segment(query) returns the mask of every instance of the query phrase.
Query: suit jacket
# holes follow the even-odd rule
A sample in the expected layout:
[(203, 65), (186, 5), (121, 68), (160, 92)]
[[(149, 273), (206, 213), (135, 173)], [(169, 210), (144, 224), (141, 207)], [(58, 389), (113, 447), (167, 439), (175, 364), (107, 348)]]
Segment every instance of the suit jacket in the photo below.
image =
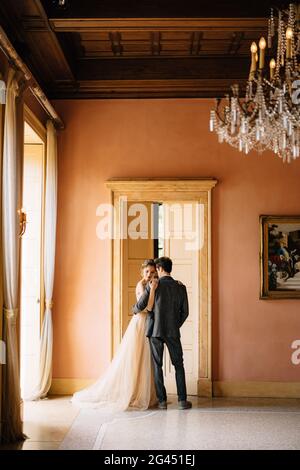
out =
[[(160, 279), (155, 294), (155, 300), (153, 309), (154, 319), (153, 332), (146, 335), (161, 338), (168, 337), (180, 338), (180, 328), (188, 316), (189, 312), (188, 300), (186, 288), (183, 284), (180, 284), (170, 276), (165, 276)], [(147, 307), (150, 290), (150, 286), (147, 284), (145, 291), (137, 302), (133, 308), (133, 313), (138, 313), (142, 311)], [(149, 315), (146, 321), (151, 322), (151, 318)]]

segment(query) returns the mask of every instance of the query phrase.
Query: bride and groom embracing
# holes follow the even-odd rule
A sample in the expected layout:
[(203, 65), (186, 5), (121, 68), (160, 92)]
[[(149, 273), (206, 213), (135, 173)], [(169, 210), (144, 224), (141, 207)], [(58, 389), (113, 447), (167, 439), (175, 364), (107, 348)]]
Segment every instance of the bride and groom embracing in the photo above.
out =
[(187, 399), (186, 386), (182, 347), (180, 337), (180, 329), (189, 314), (187, 291), (185, 286), (180, 282), (173, 279), (171, 275), (172, 269), (172, 260), (166, 257), (162, 257), (155, 260), (150, 259), (145, 261), (142, 266), (142, 278), (136, 286), (136, 303), (133, 307), (133, 315), (114, 358), (101, 378), (91, 386), (74, 394), (72, 402), (87, 406), (97, 407), (104, 405), (110, 405), (114, 408), (122, 410), (133, 409), (145, 410), (155, 405), (160, 409), (167, 409), (167, 396), (164, 384), (163, 369), (163, 359), (164, 345), (167, 346), (175, 370), (178, 399), (178, 408), (182, 410), (191, 408), (192, 404)]

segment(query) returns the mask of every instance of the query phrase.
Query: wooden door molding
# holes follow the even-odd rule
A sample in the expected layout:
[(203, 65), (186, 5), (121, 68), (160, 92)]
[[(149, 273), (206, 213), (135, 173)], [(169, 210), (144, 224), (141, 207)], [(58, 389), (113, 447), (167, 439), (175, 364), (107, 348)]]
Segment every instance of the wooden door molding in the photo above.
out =
[(125, 201), (148, 202), (159, 202), (196, 201), (204, 205), (204, 243), (201, 253), (201, 268), (199, 280), (200, 303), (199, 316), (199, 361), (198, 396), (212, 396), (212, 286), (211, 263), (211, 193), (217, 182), (214, 178), (201, 179), (192, 179), (113, 179), (106, 182), (106, 186), (111, 192), (111, 201), (114, 207), (114, 235), (111, 248), (111, 334), (111, 350), (113, 355), (122, 337), (122, 265), (124, 242), (121, 237), (122, 229), (122, 215)]

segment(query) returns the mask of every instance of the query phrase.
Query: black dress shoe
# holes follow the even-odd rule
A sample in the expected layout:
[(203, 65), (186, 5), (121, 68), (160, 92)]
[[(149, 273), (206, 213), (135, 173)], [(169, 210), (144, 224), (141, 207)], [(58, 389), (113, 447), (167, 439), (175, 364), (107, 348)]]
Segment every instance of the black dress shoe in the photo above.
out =
[(186, 401), (179, 401), (178, 404), (178, 409), (180, 410), (184, 410), (192, 408), (192, 403), (190, 401), (184, 400)]
[(158, 408), (163, 410), (167, 409), (167, 403), (166, 401), (162, 401), (158, 403)]

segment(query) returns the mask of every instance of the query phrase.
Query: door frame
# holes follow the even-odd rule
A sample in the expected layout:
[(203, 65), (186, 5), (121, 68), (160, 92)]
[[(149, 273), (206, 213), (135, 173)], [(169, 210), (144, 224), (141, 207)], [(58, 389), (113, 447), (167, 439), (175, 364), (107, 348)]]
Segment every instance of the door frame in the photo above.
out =
[(123, 249), (124, 241), (121, 236), (124, 229), (123, 220), (123, 214), (124, 202), (128, 201), (137, 202), (158, 202), (195, 201), (204, 205), (204, 244), (200, 253), (200, 265), (199, 288), (200, 298), (199, 321), (199, 355), (198, 396), (212, 396), (212, 280), (211, 257), (212, 246), (211, 241), (211, 216), (212, 190), (218, 181), (211, 178), (192, 179), (112, 179), (106, 182), (106, 186), (111, 192), (111, 202), (114, 208), (113, 235), (111, 243), (111, 350), (114, 355), (122, 337), (122, 295)]
[[(46, 160), (47, 138), (47, 131), (45, 127), (25, 103), (24, 105), (24, 115), (23, 113), (24, 124), (27, 123), (41, 139), (43, 143), (43, 164), (42, 187), (42, 202), (41, 225), (41, 243), (40, 264), (41, 262), (40, 271), (40, 334), (42, 327), (43, 322), (45, 309), (44, 307), (45, 303), (44, 282), (44, 231), (45, 209), (45, 194), (46, 172)], [(20, 294), (21, 292), (21, 266), (20, 268)], [(24, 164), (24, 153), (23, 155), (22, 164), (22, 169)], [(23, 149), (26, 143), (23, 142)], [(22, 172), (22, 182), (23, 180), (23, 170)], [(23, 186), (22, 188), (22, 194), (23, 192)], [(21, 254), (20, 257), (21, 260)]]

